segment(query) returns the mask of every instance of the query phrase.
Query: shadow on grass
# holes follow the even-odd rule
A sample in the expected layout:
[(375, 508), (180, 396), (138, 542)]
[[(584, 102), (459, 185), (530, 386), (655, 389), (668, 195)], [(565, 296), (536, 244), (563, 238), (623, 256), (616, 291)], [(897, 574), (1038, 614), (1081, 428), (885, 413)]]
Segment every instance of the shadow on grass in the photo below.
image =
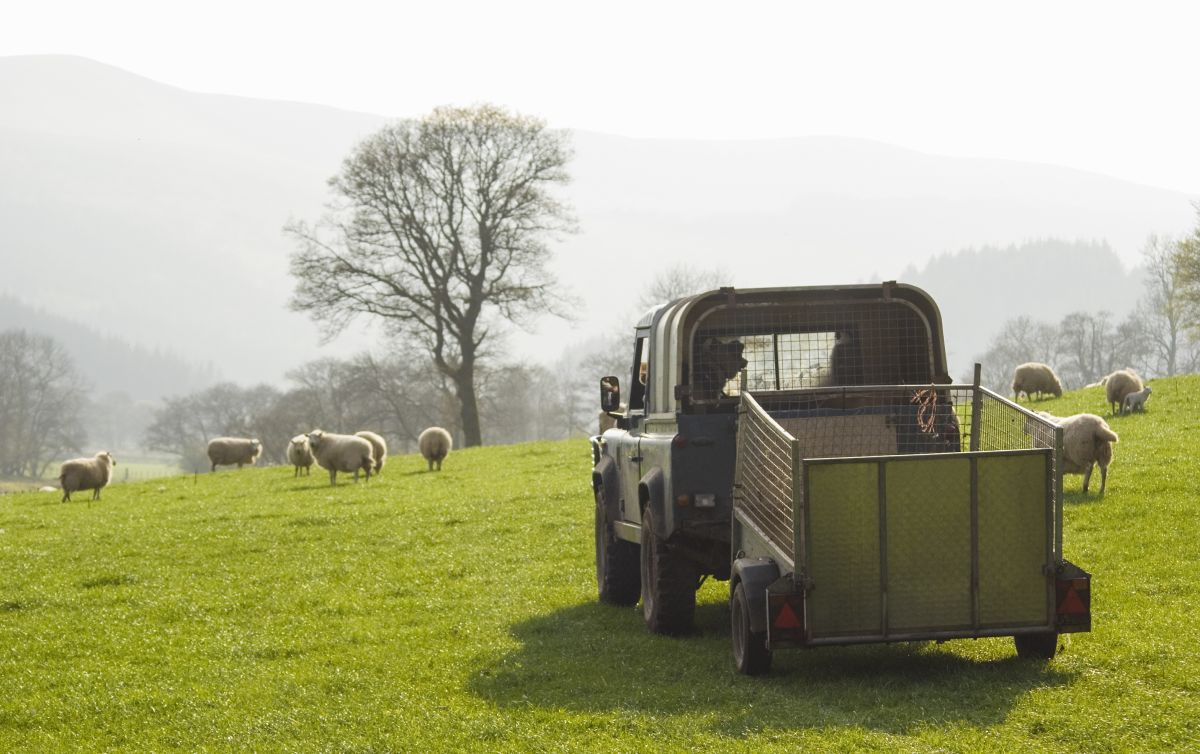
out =
[(1064, 491), (1063, 498), (1064, 505), (1083, 505), (1101, 502), (1104, 500), (1104, 495), (1099, 493), (1094, 489), (1086, 494), (1082, 490), (1070, 491)]
[(477, 671), (470, 682), (471, 691), (501, 707), (537, 707), (593, 712), (633, 712), (657, 715), (707, 716), (714, 732), (734, 737), (765, 730), (858, 726), (889, 733), (902, 733), (931, 725), (963, 723), (986, 727), (1003, 721), (1017, 701), (1031, 689), (1067, 684), (1073, 676), (1050, 665), (1017, 659), (1009, 638), (1005, 659), (984, 661), (965, 658), (932, 643), (865, 646), (776, 651), (771, 675), (754, 678), (737, 675), (732, 662), (726, 605), (700, 605), (697, 611), (697, 633), (677, 639), (648, 634), (637, 610), (593, 603), (567, 608), (517, 624), (511, 631), (522, 647)]

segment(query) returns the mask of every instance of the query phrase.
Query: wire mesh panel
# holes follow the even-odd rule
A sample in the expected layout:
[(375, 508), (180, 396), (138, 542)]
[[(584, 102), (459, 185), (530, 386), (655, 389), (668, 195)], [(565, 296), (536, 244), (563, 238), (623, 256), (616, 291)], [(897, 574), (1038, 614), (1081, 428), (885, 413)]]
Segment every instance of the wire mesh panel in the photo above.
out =
[(743, 396), (737, 435), (737, 464), (735, 472), (735, 507), (787, 554), (794, 553), (794, 472), (792, 439), (748, 394)]
[(692, 355), (691, 367), (683, 377), (690, 388), (688, 406), (716, 404), (745, 392), (792, 390), (816, 387), (927, 383), (933, 379), (933, 346), (929, 323), (913, 305), (897, 299), (842, 302), (800, 303), (713, 308), (691, 333), (688, 350)]
[(881, 591), (883, 584), (878, 496), (879, 464), (872, 460), (856, 463), (829, 464), (805, 469), (808, 474), (806, 492), (812, 498), (823, 503), (808, 510), (808, 571), (812, 582), (821, 586), (812, 591), (807, 601), (808, 623), (815, 637), (853, 634), (878, 636), (883, 630)]
[(885, 507), (888, 612), (887, 621), (890, 633), (927, 629), (968, 628), (972, 622), (971, 496), (970, 461), (956, 454), (917, 462), (898, 461), (886, 464)]

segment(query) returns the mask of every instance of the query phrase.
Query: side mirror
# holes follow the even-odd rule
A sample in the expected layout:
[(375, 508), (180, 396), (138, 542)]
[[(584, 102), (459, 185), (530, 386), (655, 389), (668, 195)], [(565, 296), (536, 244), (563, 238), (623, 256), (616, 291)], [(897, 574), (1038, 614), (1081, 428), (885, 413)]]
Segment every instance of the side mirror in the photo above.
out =
[(601, 410), (605, 412), (614, 412), (620, 409), (620, 390), (619, 381), (616, 376), (606, 376), (601, 379), (600, 384), (600, 400)]

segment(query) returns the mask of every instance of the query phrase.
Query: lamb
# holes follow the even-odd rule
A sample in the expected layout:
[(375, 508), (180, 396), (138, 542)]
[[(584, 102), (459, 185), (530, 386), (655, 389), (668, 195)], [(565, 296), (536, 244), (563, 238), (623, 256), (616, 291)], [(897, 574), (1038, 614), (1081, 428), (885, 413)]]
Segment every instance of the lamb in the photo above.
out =
[(1107, 399), (1110, 405), (1112, 415), (1116, 415), (1118, 410), (1123, 404), (1125, 397), (1131, 393), (1137, 392), (1143, 389), (1144, 385), (1139, 375), (1130, 368), (1115, 371), (1104, 378)]
[(453, 445), (452, 438), (449, 432), (442, 428), (434, 426), (426, 429), (418, 436), (418, 446), (423, 457), (427, 460), (430, 471), (434, 470), (435, 462), (439, 471), (442, 467), (442, 462), (451, 450)]
[(1061, 397), (1063, 390), (1060, 380), (1051, 367), (1043, 363), (1035, 362), (1029, 362), (1018, 365), (1015, 369), (1012, 386), (1014, 401), (1018, 399), (1021, 392), (1025, 393), (1028, 399), (1032, 399), (1035, 392), (1040, 395), (1050, 393), (1057, 397)]
[(378, 476), (386, 462), (387, 448), (386, 443), (380, 435), (374, 432), (365, 430), (355, 433), (357, 436), (366, 439), (372, 446), (373, 454), (375, 461), (374, 471)]
[(345, 435), (329, 433), (317, 429), (307, 434), (316, 462), (329, 471), (331, 486), (336, 484), (337, 471), (349, 472), (354, 471), (356, 483), (360, 470), (365, 471), (368, 481), (375, 465), (372, 445), (367, 439), (354, 435)]
[(232, 465), (236, 464), (239, 469), (245, 464), (254, 464), (261, 453), (262, 445), (258, 439), (244, 438), (218, 437), (209, 442), (207, 448), (207, 454), (212, 464), (211, 471), (215, 472), (217, 465)]
[(286, 455), (288, 462), (295, 466), (294, 478), (300, 476), (302, 468), (305, 475), (309, 475), (311, 466), (314, 462), (314, 458), (307, 435), (301, 433), (290, 440)]
[(93, 458), (79, 458), (66, 461), (61, 465), (59, 480), (63, 493), (62, 502), (69, 502), (71, 492), (90, 489), (94, 491), (91, 500), (100, 500), (100, 490), (109, 483), (112, 475), (112, 469), (116, 464), (114, 457), (108, 451), (101, 451)]
[(1106, 483), (1107, 469), (1113, 458), (1112, 444), (1118, 442), (1118, 436), (1100, 416), (1086, 413), (1060, 418), (1044, 412), (1037, 413), (1060, 425), (1063, 429), (1063, 472), (1070, 474), (1083, 474), (1083, 492), (1087, 494), (1094, 465), (1099, 464), (1101, 473), (1101, 485), (1099, 494), (1103, 495)]
[(1147, 385), (1142, 390), (1127, 394), (1122, 401), (1122, 415), (1136, 411), (1145, 412), (1144, 404), (1152, 392), (1152, 388)]

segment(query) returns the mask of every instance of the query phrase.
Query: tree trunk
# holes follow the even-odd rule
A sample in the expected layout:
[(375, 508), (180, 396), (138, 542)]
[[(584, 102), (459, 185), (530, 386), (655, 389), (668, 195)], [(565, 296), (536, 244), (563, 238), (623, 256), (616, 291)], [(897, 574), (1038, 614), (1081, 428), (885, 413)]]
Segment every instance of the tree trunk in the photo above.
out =
[(465, 447), (481, 446), (482, 442), (474, 375), (474, 362), (464, 360), (460, 368), (454, 376), (455, 391), (460, 404), (462, 428)]

